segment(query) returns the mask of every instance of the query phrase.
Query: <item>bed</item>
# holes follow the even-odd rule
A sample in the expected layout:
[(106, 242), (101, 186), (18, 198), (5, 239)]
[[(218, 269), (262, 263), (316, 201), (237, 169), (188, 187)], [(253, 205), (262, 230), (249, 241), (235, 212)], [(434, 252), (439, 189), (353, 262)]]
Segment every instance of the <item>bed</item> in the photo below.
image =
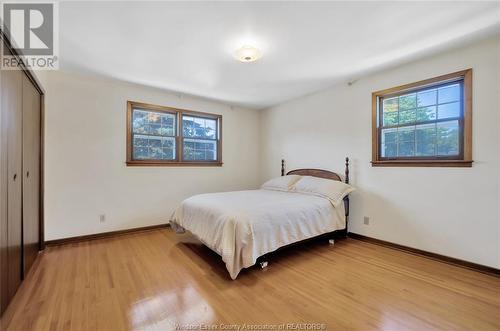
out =
[[(204, 244), (222, 257), (231, 278), (235, 279), (243, 268), (251, 267), (260, 261), (263, 268), (268, 263), (261, 258), (283, 247), (321, 236), (328, 236), (332, 244), (334, 237), (347, 234), (347, 223), (349, 211), (349, 198), (347, 194), (341, 202), (335, 205), (328, 199), (321, 196), (292, 191), (282, 191), (262, 188), (257, 190), (200, 194), (184, 200), (174, 213), (170, 222), (172, 228), (181, 233), (187, 230)], [(287, 172), (286, 176), (305, 178), (315, 177), (343, 182), (339, 175), (331, 171), (316, 169), (298, 169)], [(344, 183), (349, 183), (349, 159), (346, 157)], [(285, 176), (285, 164), (282, 159), (281, 168), (281, 176)]]

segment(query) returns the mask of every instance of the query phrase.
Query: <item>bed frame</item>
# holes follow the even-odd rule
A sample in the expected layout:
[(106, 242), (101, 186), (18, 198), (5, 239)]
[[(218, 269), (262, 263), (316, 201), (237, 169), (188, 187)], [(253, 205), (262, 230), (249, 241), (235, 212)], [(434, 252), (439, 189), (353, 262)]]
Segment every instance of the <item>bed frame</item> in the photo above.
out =
[[(297, 169), (286, 172), (285, 169), (285, 160), (281, 159), (281, 176), (290, 175), (310, 176), (334, 180), (343, 182), (341, 176), (334, 172), (326, 170), (306, 168), (304, 169)], [(349, 199), (348, 195), (344, 198), (344, 202), (346, 221), (345, 229), (338, 230), (315, 237), (284, 246), (278, 249), (279, 250), (304, 243), (311, 240), (317, 240), (323, 238), (328, 238), (329, 244), (333, 246), (335, 242), (334, 239), (339, 237), (346, 238), (348, 234)], [(261, 268), (266, 268), (268, 265), (268, 259), (274, 253), (272, 252), (258, 258), (257, 262)], [(345, 157), (345, 172), (344, 183), (349, 184), (349, 158)]]

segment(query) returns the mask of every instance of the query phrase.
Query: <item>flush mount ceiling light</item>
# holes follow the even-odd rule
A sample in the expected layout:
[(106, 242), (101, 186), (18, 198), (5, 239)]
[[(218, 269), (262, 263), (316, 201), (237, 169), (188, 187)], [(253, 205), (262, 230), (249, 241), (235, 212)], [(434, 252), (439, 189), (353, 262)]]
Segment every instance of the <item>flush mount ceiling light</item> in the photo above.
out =
[(259, 60), (262, 56), (262, 54), (260, 50), (252, 46), (243, 46), (236, 51), (235, 55), (238, 60), (242, 62), (253, 62)]

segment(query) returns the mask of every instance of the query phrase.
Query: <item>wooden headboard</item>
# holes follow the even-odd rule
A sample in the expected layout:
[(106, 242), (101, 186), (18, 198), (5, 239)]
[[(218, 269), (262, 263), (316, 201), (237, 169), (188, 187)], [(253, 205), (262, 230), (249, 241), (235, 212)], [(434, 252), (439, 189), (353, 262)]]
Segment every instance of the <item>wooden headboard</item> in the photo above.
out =
[[(328, 179), (342, 181), (341, 177), (337, 173), (326, 170), (316, 169), (296, 169), (290, 171), (286, 173), (286, 175), (293, 175), (310, 176)], [(345, 178), (344, 182), (349, 184), (349, 159), (350, 158), (346, 157), (345, 162)], [(285, 160), (282, 159), (281, 164), (281, 176), (285, 176)]]
[(310, 176), (328, 179), (340, 181), (342, 181), (339, 175), (333, 172), (325, 170), (317, 169), (297, 169), (288, 172), (287, 175), (293, 175)]

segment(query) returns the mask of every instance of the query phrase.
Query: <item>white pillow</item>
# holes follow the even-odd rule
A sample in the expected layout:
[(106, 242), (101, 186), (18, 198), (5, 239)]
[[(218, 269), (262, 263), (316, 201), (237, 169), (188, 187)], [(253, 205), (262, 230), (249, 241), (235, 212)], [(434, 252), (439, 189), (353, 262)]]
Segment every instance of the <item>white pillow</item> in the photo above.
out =
[(302, 177), (299, 175), (287, 175), (285, 176), (277, 177), (270, 180), (264, 183), (261, 187), (261, 189), (274, 190), (284, 191), (288, 191), (292, 189), (292, 186)]
[(299, 181), (295, 183), (294, 188), (296, 192), (321, 196), (326, 198), (330, 200), (334, 206), (338, 206), (346, 195), (355, 190), (354, 187), (340, 181), (333, 180), (309, 176), (302, 176)]

